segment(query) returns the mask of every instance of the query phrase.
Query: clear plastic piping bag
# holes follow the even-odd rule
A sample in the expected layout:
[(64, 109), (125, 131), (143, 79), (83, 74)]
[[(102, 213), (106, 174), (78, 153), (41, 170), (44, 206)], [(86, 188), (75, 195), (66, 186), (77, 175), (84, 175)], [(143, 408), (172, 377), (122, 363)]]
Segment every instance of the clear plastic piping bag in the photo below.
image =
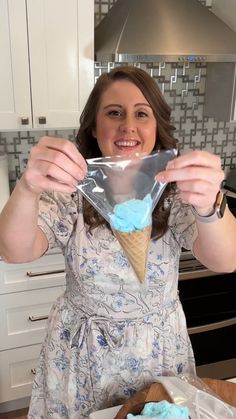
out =
[[(152, 223), (152, 212), (159, 200), (167, 184), (155, 181), (155, 177), (159, 172), (164, 170), (168, 162), (177, 156), (177, 149), (156, 151), (150, 154), (138, 154), (130, 156), (120, 156), (96, 158), (87, 160), (88, 166), (87, 175), (84, 180), (79, 183), (77, 187), (82, 194), (108, 222), (124, 250), (140, 281), (144, 281), (148, 246), (150, 239)], [(136, 246), (135, 242), (137, 238), (142, 245)]]
[(197, 377), (184, 375), (182, 376), (166, 376), (158, 377), (157, 382), (161, 382), (175, 404), (188, 407), (189, 413), (191, 419), (236, 419), (236, 409), (222, 400)]
[(155, 177), (160, 171), (164, 170), (168, 162), (176, 157), (177, 152), (175, 148), (170, 150), (156, 151), (149, 155), (143, 154), (137, 154), (131, 157), (124, 156), (106, 157), (96, 158), (87, 160), (88, 165), (86, 178), (78, 184), (77, 188), (83, 195), (111, 225), (111, 221), (115, 205), (131, 199), (136, 199), (143, 200), (146, 195), (150, 194), (152, 204), (151, 211), (154, 209), (161, 196), (166, 184), (155, 181)]

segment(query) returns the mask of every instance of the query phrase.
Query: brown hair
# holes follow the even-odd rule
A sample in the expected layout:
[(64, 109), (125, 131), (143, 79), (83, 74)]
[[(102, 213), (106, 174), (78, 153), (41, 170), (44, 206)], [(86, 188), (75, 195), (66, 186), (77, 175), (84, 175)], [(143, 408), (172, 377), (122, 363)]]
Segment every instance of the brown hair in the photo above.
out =
[[(152, 108), (157, 124), (156, 140), (154, 150), (161, 150), (170, 149), (176, 147), (176, 141), (173, 136), (174, 126), (171, 125), (170, 120), (171, 109), (165, 100), (155, 80), (145, 71), (137, 67), (127, 66), (120, 66), (113, 69), (107, 73), (103, 73), (98, 79), (90, 95), (80, 118), (80, 127), (76, 139), (76, 143), (80, 152), (85, 159), (97, 157), (101, 157), (101, 152), (98, 146), (97, 141), (92, 132), (96, 127), (96, 118), (102, 95), (113, 82), (124, 79), (134, 83), (140, 90)], [(168, 184), (161, 198), (153, 212), (153, 220), (152, 237), (160, 237), (167, 231), (170, 208), (164, 208), (164, 200), (173, 190), (173, 185)], [(107, 223), (88, 202), (84, 200), (84, 214), (85, 222), (92, 228)]]

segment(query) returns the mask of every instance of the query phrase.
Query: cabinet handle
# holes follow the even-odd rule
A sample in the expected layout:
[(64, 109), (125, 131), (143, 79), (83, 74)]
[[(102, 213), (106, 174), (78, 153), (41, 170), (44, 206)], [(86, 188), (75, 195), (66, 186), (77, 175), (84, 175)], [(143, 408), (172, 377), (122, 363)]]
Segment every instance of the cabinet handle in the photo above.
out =
[(46, 320), (48, 319), (48, 315), (35, 316), (31, 315), (30, 314), (29, 319), (31, 322)]
[(35, 272), (27, 271), (26, 274), (27, 276), (32, 277), (48, 275), (53, 274), (64, 273), (65, 271), (65, 269), (60, 269), (58, 270), (47, 271), (39, 272)]
[(39, 124), (46, 124), (46, 117), (44, 116), (40, 116), (38, 119)]
[(34, 376), (36, 373), (36, 368), (32, 368), (31, 371), (31, 372)]
[(21, 120), (21, 125), (28, 125), (29, 123), (29, 118), (27, 117), (22, 117)]

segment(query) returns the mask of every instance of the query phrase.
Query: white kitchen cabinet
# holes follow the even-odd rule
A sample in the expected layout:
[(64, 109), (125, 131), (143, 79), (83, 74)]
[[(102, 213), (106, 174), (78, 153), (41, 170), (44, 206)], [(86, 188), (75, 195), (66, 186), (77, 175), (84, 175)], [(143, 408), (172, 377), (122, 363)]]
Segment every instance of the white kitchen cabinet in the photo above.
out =
[[(0, 376), (0, 411), (3, 412), (6, 406), (12, 403), (16, 404), (21, 401), (30, 396), (35, 368), (37, 367), (41, 344), (45, 335), (45, 331), (48, 315), (53, 304), (58, 296), (62, 294), (65, 288), (65, 270), (64, 257), (60, 252), (53, 254), (47, 254), (34, 262), (19, 264), (10, 264), (0, 261)], [(9, 405), (6, 410), (10, 410)]]
[(48, 254), (39, 259), (29, 263), (17, 264), (12, 264), (0, 263), (0, 295), (30, 290), (52, 287), (63, 285), (65, 281), (65, 276), (64, 272), (65, 266), (64, 259), (61, 254)]
[(0, 352), (0, 402), (8, 402), (30, 396), (34, 377), (34, 372), (38, 362), (41, 346), (42, 345), (31, 345), (33, 346), (23, 347), (16, 349), (12, 349)]
[(16, 130), (66, 128), (77, 128), (79, 124), (79, 117), (94, 83), (94, 0), (0, 0), (0, 52), (1, 56), (0, 77), (0, 130)]
[(0, 316), (1, 320), (0, 331), (0, 351), (10, 348), (15, 348), (42, 342), (49, 312), (53, 303), (59, 295), (63, 293), (65, 287), (52, 287), (36, 290), (9, 294), (0, 296)]
[(13, 1), (9, 0), (0, 0), (0, 55), (1, 59), (0, 72), (0, 130), (21, 128), (21, 118), (25, 117), (29, 117), (29, 123), (26, 127), (32, 127), (31, 119), (30, 85), (27, 36), (27, 28), (25, 0), (19, 0)]

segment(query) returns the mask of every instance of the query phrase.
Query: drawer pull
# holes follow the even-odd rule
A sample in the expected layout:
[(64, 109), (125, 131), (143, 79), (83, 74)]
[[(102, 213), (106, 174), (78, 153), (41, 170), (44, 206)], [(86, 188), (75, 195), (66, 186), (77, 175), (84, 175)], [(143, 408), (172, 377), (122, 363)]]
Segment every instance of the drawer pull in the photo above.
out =
[(29, 315), (29, 320), (32, 322), (44, 320), (47, 320), (48, 319), (48, 315), (36, 316), (31, 315), (30, 317)]
[(31, 372), (34, 376), (36, 373), (36, 368), (32, 368), (31, 371)]
[(191, 335), (199, 333), (206, 332), (213, 330), (217, 330), (222, 328), (234, 325), (236, 325), (236, 317), (221, 321), (200, 326), (196, 326), (194, 327), (188, 328), (188, 334)]
[(21, 124), (24, 125), (28, 125), (29, 123), (29, 118), (27, 117), (21, 117)]
[(60, 269), (58, 270), (47, 271), (41, 272), (33, 272), (27, 271), (26, 275), (30, 277), (42, 276), (47, 275), (53, 274), (64, 273), (65, 271), (64, 269)]
[(46, 124), (47, 120), (46, 121), (46, 116), (39, 116), (38, 120), (39, 124)]

